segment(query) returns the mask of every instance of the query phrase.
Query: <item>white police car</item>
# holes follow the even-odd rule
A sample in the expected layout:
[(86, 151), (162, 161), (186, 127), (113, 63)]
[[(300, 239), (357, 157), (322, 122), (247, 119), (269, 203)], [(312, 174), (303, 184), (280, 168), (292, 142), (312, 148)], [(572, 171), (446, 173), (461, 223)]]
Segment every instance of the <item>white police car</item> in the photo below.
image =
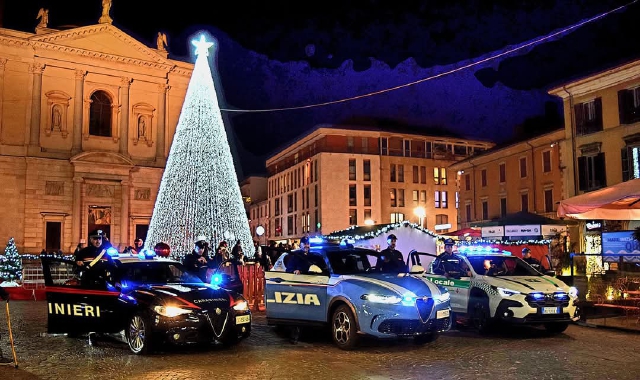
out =
[[(355, 347), (361, 334), (382, 338), (413, 337), (416, 343), (421, 344), (433, 341), (438, 337), (438, 333), (449, 329), (451, 321), (449, 295), (446, 289), (409, 273), (382, 273), (374, 267), (380, 253), (372, 250), (354, 248), (349, 245), (328, 244), (313, 238), (309, 255), (294, 251), (283, 256), (281, 265), (275, 266), (285, 270), (265, 272), (265, 298), (267, 322), (271, 325), (289, 326), (312, 325), (330, 325), (333, 342), (342, 349), (351, 349)], [(287, 258), (291, 259), (297, 254), (300, 260), (306, 260), (309, 265), (309, 271), (296, 274), (286, 272)]]
[[(579, 310), (577, 306), (577, 289), (569, 286), (554, 277), (540, 273), (520, 258), (513, 256), (508, 252), (490, 248), (469, 246), (460, 248), (456, 255), (443, 262), (442, 266), (435, 268), (432, 261), (429, 270), (424, 273), (425, 278), (448, 289), (451, 295), (451, 306), (456, 318), (469, 321), (481, 332), (485, 332), (493, 325), (502, 323), (542, 325), (551, 333), (562, 333), (570, 323), (579, 319)], [(413, 251), (411, 255), (432, 255)]]

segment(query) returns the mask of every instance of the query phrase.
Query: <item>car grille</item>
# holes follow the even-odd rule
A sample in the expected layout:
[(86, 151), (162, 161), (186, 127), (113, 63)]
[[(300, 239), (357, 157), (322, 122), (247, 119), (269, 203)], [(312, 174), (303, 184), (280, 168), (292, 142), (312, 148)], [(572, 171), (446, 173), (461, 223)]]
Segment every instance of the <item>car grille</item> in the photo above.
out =
[[(567, 293), (561, 292), (554, 293), (534, 293), (528, 294), (525, 298), (530, 307), (536, 308), (545, 307), (565, 307), (569, 306), (569, 297)], [(534, 295), (538, 295), (537, 297)]]
[(425, 333), (443, 331), (449, 329), (450, 318), (445, 318), (441, 319), (435, 319), (429, 320), (426, 324), (415, 320), (387, 320), (381, 323), (378, 328), (378, 332), (388, 334), (392, 334), (409, 336), (421, 333)]
[(419, 313), (421, 319), (423, 323), (424, 322), (428, 321), (429, 317), (430, 316), (434, 306), (434, 300), (431, 298), (424, 297), (426, 298), (420, 298), (416, 300), (416, 307)]

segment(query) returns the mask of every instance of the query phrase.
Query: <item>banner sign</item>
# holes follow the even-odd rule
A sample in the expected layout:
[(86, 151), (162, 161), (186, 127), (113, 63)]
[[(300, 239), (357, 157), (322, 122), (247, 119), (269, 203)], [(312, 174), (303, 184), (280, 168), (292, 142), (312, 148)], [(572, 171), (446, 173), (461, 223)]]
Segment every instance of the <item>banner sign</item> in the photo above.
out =
[(566, 226), (558, 225), (542, 225), (541, 227), (541, 231), (542, 231), (541, 235), (547, 236), (550, 235), (554, 235), (568, 231)]
[(538, 236), (542, 234), (540, 225), (513, 225), (511, 226), (505, 226), (505, 236)]
[(640, 255), (640, 243), (632, 237), (634, 231), (617, 231), (615, 232), (603, 232), (602, 237), (602, 251), (604, 256), (634, 255)]
[(504, 235), (504, 227), (502, 226), (494, 226), (492, 227), (482, 227), (481, 229), (481, 233), (482, 237), (503, 237)]

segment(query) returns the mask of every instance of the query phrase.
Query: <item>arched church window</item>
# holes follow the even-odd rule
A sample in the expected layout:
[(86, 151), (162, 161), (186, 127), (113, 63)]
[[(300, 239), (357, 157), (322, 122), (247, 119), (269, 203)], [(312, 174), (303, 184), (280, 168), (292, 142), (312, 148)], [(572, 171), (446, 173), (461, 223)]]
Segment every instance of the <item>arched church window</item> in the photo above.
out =
[(89, 121), (89, 134), (93, 136), (98, 136), (111, 137), (112, 133), (112, 102), (110, 97), (105, 91), (96, 91), (91, 95), (91, 99)]

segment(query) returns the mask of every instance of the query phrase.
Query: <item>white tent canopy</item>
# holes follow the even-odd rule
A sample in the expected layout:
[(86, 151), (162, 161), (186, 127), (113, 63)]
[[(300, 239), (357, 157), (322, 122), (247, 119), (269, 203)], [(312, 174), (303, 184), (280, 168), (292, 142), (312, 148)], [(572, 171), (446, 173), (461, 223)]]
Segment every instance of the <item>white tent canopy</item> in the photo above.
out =
[(625, 220), (640, 220), (640, 179), (635, 179), (577, 196), (561, 201), (557, 213), (559, 217), (568, 217), (578, 219)]

